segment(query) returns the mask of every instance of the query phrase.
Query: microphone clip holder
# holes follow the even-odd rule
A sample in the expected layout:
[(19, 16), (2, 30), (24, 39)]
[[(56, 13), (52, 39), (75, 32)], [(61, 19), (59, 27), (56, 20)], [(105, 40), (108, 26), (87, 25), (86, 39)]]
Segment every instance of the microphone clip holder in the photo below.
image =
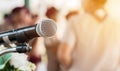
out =
[(30, 52), (30, 51), (32, 48), (29, 44), (25, 43), (22, 43), (13, 48), (3, 49), (5, 50), (0, 51), (0, 56), (1, 56), (8, 53), (17, 53), (15, 52), (19, 53), (23, 53)]

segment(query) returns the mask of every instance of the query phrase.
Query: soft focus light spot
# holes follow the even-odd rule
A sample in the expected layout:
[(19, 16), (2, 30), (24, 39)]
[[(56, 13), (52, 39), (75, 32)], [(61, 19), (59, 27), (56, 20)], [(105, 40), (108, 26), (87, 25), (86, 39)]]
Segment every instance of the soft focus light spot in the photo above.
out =
[(103, 10), (99, 9), (98, 12), (97, 10), (95, 14), (99, 16), (101, 18), (103, 18), (105, 16), (105, 12)]
[(60, 8), (64, 8), (62, 7), (69, 9), (79, 9), (77, 8), (81, 7), (81, 0), (55, 0), (54, 3), (55, 6)]
[(120, 0), (108, 0), (108, 4), (107, 2), (106, 7), (108, 14), (117, 20), (119, 20), (120, 16)]
[(75, 9), (79, 9), (80, 5), (80, 0), (69, 0), (69, 4), (67, 0), (66, 5), (66, 6), (72, 10), (73, 9), (74, 10)]

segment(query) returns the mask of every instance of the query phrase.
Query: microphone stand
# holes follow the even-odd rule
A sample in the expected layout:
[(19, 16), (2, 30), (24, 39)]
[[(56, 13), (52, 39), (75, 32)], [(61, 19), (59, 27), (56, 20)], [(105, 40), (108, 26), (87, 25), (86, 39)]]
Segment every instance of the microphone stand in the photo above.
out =
[(7, 49), (0, 51), (0, 56), (4, 55), (4, 54), (16, 52), (20, 53), (24, 53), (28, 52), (33, 48), (26, 43), (23, 43), (16, 46), (17, 47)]

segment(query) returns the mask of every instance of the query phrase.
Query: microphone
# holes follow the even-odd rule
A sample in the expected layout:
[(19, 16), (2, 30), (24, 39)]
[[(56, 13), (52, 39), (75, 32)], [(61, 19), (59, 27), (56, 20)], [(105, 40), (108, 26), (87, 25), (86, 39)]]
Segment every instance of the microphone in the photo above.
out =
[(0, 33), (0, 44), (4, 44), (7, 43), (5, 44), (18, 43), (22, 43), (27, 42), (32, 39), (36, 37), (49, 37), (53, 36), (56, 32), (57, 28), (54, 21), (49, 19), (45, 19), (41, 21), (39, 21), (41, 22), (35, 25), (30, 26), (17, 29), (13, 30), (12, 30), (5, 32)]

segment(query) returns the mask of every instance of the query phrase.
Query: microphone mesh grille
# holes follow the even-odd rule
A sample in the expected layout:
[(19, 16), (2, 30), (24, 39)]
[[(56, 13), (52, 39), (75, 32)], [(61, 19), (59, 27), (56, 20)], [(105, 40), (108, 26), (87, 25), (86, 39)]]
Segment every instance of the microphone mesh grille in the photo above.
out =
[(54, 21), (49, 19), (45, 19), (47, 20), (42, 20), (41, 25), (39, 28), (40, 29), (41, 27), (41, 30), (40, 35), (44, 37), (49, 37), (55, 34), (56, 33), (56, 29), (57, 29), (56, 25)]

